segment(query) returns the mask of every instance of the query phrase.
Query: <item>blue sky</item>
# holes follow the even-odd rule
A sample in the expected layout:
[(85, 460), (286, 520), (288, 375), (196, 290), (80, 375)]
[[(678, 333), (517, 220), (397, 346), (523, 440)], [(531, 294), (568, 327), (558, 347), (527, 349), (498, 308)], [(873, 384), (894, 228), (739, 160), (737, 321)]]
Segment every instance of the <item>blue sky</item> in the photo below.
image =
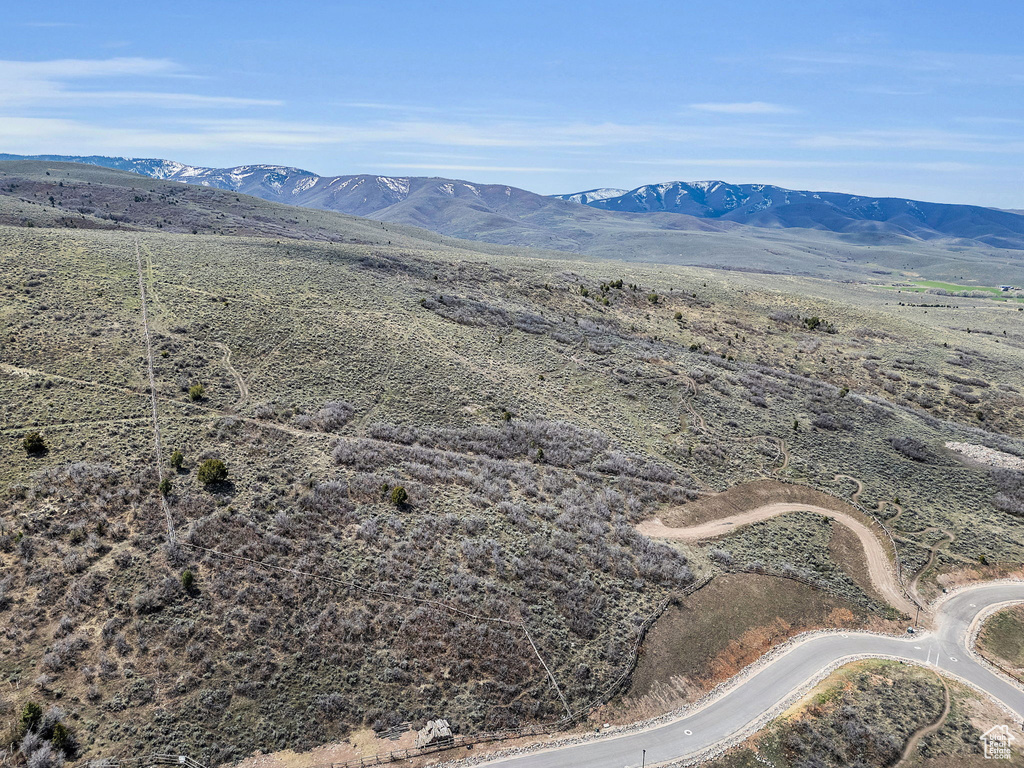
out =
[(168, 158), (199, 165), (226, 166), (260, 161), (294, 165), (323, 174), (433, 175), (512, 184), (547, 194), (606, 186), (628, 188), (657, 181), (709, 179), (1024, 208), (1024, 4), (1017, 0), (966, 3), (935, 0), (744, 2), (467, 2), (185, 2), (6, 3), (0, 52), (0, 151), (19, 153), (105, 154)]

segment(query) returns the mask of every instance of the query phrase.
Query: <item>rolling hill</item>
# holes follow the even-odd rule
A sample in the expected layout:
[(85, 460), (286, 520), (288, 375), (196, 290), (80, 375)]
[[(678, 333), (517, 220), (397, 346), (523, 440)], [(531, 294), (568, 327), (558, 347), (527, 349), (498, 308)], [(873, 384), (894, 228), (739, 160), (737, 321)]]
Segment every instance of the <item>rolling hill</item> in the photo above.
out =
[[(17, 211), (3, 220), (13, 223), (61, 214), (67, 225), (109, 227), (111, 218), (123, 225), (138, 214), (136, 225), (163, 227), (182, 221), (186, 231), (238, 234), (297, 231), (312, 239), (332, 239), (331, 227), (320, 223), (319, 235), (308, 228), (328, 212), (372, 219), (378, 229), (384, 223), (417, 227), (454, 238), (521, 248), (538, 248), (599, 258), (823, 277), (847, 280), (874, 280), (915, 275), (954, 282), (970, 279), (984, 285), (1024, 283), (1024, 252), (957, 237), (922, 237), (888, 230), (880, 225), (840, 232), (817, 226), (787, 228), (749, 225), (724, 217), (712, 218), (662, 211), (637, 212), (605, 210), (504, 185), (484, 185), (454, 179), (365, 175), (325, 177), (285, 166), (254, 165), (223, 169), (203, 169), (169, 161), (116, 158), (81, 158), (86, 164), (68, 165), (61, 156), (34, 160), (0, 160), (0, 172), (11, 178), (0, 189), (18, 200)], [(154, 207), (141, 205), (134, 197), (157, 182), (168, 200), (189, 201), (190, 215), (180, 208), (164, 222), (153, 218)], [(100, 184), (112, 198), (99, 208), (89, 203), (100, 191), (89, 188), (74, 198), (66, 188), (54, 189), (62, 173), (69, 183)], [(268, 220), (233, 217), (232, 207), (257, 206)], [(21, 173), (27, 180), (20, 192), (10, 186)], [(28, 214), (28, 202), (48, 209)], [(1016, 222), (1024, 217), (990, 211)], [(105, 218), (108, 223), (96, 225), (88, 216)], [(241, 194), (268, 201), (257, 205)], [(186, 225), (198, 216), (199, 226)], [(80, 209), (93, 212), (82, 219)], [(268, 203), (288, 205), (271, 209)]]
[[(786, 481), (844, 497), (895, 526), (901, 563), (933, 591), (986, 558), (1003, 566), (1024, 561), (1024, 525), (1000, 476), (945, 451), (950, 440), (1023, 455), (1024, 399), (1018, 389), (1024, 344), (1017, 307), (981, 297), (946, 301), (871, 285), (577, 258), (450, 240), (432, 232), (88, 165), (25, 160), (0, 164), (0, 404), (0, 622), (9, 641), (0, 655), (0, 711), (14, 723), (29, 702), (62, 710), (77, 740), (77, 759), (182, 753), (212, 766), (268, 750), (306, 750), (329, 742), (383, 752), (394, 730), (443, 716), (463, 735), (556, 724), (570, 711), (604, 717), (603, 704), (626, 687), (645, 628), (707, 639), (688, 655), (688, 701), (703, 694), (734, 638), (736, 611), (701, 611), (680, 625), (676, 602), (771, 595), (740, 637), (782, 639), (778, 627), (870, 626), (899, 617), (860, 586), (849, 548), (832, 528), (806, 512), (764, 521), (705, 544), (652, 542), (635, 525), (748, 481)], [(639, 654), (658, 670), (680, 656), (648, 644)], [(759, 247), (778, 233), (728, 225)], [(684, 234), (740, 244), (741, 236), (728, 231)], [(210, 462), (223, 464), (227, 480), (204, 474)], [(951, 532), (937, 554), (935, 530)], [(638, 228), (652, 214), (628, 214)]]
[[(369, 175), (323, 176), (298, 168), (268, 164), (243, 165), (230, 168), (205, 168), (168, 160), (117, 157), (45, 155), (31, 159), (93, 164), (157, 178), (236, 191), (270, 200), (421, 226), (450, 235), (505, 243), (586, 250), (584, 242), (574, 242), (563, 226), (571, 220), (584, 227), (604, 220), (581, 214), (564, 204), (575, 203), (604, 211), (635, 214), (674, 213), (718, 223), (726, 222), (764, 228), (807, 229), (868, 236), (897, 235), (919, 240), (968, 239), (992, 247), (1014, 249), (1024, 248), (1024, 215), (979, 206), (942, 204), (899, 198), (862, 197), (843, 193), (800, 191), (762, 184), (730, 184), (722, 181), (670, 182), (642, 186), (632, 190), (604, 188), (547, 197), (506, 185), (483, 185), (455, 179)], [(663, 220), (656, 223), (657, 228), (720, 231), (719, 227)], [(509, 222), (518, 222), (524, 231), (510, 235)], [(0, 160), (28, 158), (0, 154)]]

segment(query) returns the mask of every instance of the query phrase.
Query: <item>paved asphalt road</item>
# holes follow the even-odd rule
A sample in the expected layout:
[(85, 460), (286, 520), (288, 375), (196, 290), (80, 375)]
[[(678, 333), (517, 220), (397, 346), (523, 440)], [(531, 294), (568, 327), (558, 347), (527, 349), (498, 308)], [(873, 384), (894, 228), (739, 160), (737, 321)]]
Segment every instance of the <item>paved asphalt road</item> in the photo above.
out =
[(921, 664), (932, 664), (942, 671), (962, 678), (1006, 705), (1024, 722), (1024, 690), (1005, 682), (972, 659), (967, 650), (968, 635), (975, 617), (990, 606), (1006, 602), (1024, 602), (1024, 583), (980, 585), (954, 595), (939, 606), (934, 618), (935, 631), (923, 635), (892, 637), (858, 633), (821, 635), (800, 644), (761, 669), (742, 684), (695, 712), (669, 723), (641, 731), (490, 762), (486, 764), (508, 768), (639, 768), (643, 749), (648, 766), (693, 756), (743, 730), (833, 663), (861, 655), (882, 655)]

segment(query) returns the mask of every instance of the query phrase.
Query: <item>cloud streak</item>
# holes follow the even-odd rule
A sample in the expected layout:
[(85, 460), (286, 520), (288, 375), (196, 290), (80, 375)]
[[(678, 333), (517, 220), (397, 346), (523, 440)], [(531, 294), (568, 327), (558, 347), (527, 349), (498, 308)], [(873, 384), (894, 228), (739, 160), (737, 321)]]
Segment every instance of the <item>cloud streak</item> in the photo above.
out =
[(807, 160), (786, 160), (770, 158), (672, 158), (669, 159), (635, 160), (627, 162), (637, 165), (736, 168), (795, 169), (863, 168), (868, 169), (876, 168), (880, 169), (895, 168), (946, 173), (960, 173), (990, 169), (992, 165), (957, 162), (901, 162), (879, 161)]
[(736, 115), (754, 115), (794, 113), (794, 109), (777, 104), (760, 101), (752, 101), (750, 102), (714, 102), (689, 104), (690, 109), (707, 112)]
[(57, 108), (130, 104), (177, 109), (230, 108), (261, 106), (281, 106), (283, 101), (144, 90), (79, 90), (72, 87), (75, 82), (118, 79), (163, 78), (187, 76), (183, 68), (173, 60), (132, 57), (117, 57), (106, 59), (59, 59), (44, 61), (24, 61), (0, 60), (0, 108)]

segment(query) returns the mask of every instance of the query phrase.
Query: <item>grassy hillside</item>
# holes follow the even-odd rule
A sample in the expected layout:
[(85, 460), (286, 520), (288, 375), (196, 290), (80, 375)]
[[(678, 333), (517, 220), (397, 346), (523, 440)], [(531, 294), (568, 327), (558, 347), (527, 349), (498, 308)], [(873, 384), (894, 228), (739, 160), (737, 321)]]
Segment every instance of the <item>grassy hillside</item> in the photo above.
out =
[[(156, 196), (118, 230), (0, 226), (0, 373), (3, 389), (0, 441), (0, 561), (3, 565), (3, 713), (12, 720), (29, 699), (67, 709), (86, 756), (164, 747), (216, 762), (260, 749), (307, 748), (366, 724), (381, 730), (406, 720), (446, 717), (462, 732), (559, 720), (567, 711), (586, 712), (631, 671), (637, 634), (645, 620), (729, 565), (702, 546), (674, 548), (642, 538), (632, 527), (642, 518), (745, 480), (776, 477), (852, 497), (884, 518), (893, 517), (906, 567), (935, 574), (987, 561), (1008, 564), (1024, 561), (1022, 520), (992, 501), (1016, 490), (943, 446), (957, 440), (1024, 456), (1019, 372), (1024, 366), (1024, 314), (994, 301), (959, 299), (959, 309), (897, 305), (883, 288), (647, 265), (518, 258), (503, 252), (482, 254), (410, 230), (370, 239), (378, 225), (335, 217), (286, 240), (269, 220), (260, 237), (191, 235), (188, 222), (148, 209)], [(828, 543), (828, 530), (786, 517), (713, 544), (745, 562), (759, 551), (764, 574), (785, 576)], [(873, 600), (824, 552), (799, 578), (833, 598), (867, 610)], [(162, 450), (157, 469), (138, 264), (146, 299)], [(204, 485), (198, 468), (210, 458), (225, 462), (228, 480)], [(932, 558), (936, 528), (952, 532), (953, 542)], [(22, 439), (39, 431), (47, 450), (28, 453)], [(239, 199), (233, 222), (256, 218)], [(151, 229), (161, 214), (179, 233)], [(168, 542), (168, 515), (180, 542)]]
[(1014, 676), (1019, 680), (1024, 678), (1024, 606), (1018, 605), (996, 613), (985, 622), (978, 638), (978, 647), (984, 656), (995, 663), (1006, 672)]

